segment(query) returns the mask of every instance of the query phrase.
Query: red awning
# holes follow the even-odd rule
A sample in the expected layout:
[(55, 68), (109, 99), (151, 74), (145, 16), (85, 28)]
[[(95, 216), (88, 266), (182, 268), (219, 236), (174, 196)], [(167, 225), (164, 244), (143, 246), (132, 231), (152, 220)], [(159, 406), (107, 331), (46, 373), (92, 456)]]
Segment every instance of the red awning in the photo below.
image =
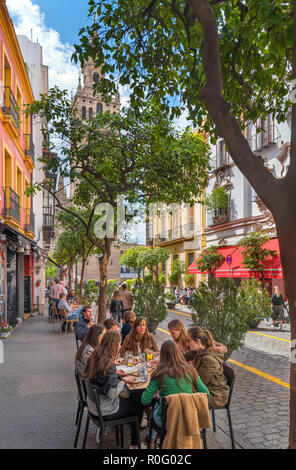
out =
[[(243, 257), (242, 255), (243, 247), (237, 246), (227, 246), (219, 248), (219, 252), (224, 256), (225, 260), (221, 267), (218, 268), (215, 273), (215, 277), (226, 278), (230, 276), (232, 278), (242, 278), (259, 277), (260, 273), (256, 271), (252, 271), (244, 267), (243, 262)], [(264, 276), (267, 279), (275, 278), (279, 279), (283, 279), (282, 267), (279, 253), (276, 257), (270, 257), (265, 261)], [(278, 239), (276, 238), (268, 241), (263, 247), (279, 252), (279, 248)], [(204, 274), (196, 267), (196, 259), (188, 268), (188, 274)], [(229, 254), (232, 258), (232, 261), (230, 265), (227, 264), (226, 259)]]

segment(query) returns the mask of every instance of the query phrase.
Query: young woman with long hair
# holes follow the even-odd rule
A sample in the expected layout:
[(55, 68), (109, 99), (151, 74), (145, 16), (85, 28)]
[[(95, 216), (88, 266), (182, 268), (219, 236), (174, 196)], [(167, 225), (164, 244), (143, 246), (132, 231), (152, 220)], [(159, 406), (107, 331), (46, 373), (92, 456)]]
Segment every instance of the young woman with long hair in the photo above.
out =
[[(128, 416), (139, 415), (139, 423), (141, 422), (143, 413), (143, 407), (140, 401), (140, 395), (136, 393), (128, 398), (122, 398), (121, 395), (127, 383), (133, 383), (136, 378), (127, 376), (121, 379), (116, 372), (116, 366), (115, 362), (119, 354), (121, 338), (119, 333), (114, 331), (107, 331), (103, 337), (102, 341), (94, 351), (87, 361), (83, 375), (89, 381), (97, 386), (100, 399), (100, 406), (102, 414), (106, 420), (117, 419)], [(134, 422), (131, 426), (131, 448), (137, 447), (137, 436)], [(90, 412), (97, 416), (96, 405), (88, 398), (88, 404)]]
[[(169, 395), (181, 393), (190, 393), (190, 394), (198, 392), (209, 394), (209, 390), (203, 383), (194, 367), (185, 361), (184, 357), (178, 346), (175, 342), (168, 340), (162, 344), (160, 352), (160, 359), (155, 371), (152, 375), (149, 385), (142, 395), (141, 401), (144, 406), (148, 405), (152, 400), (156, 392), (159, 391), (161, 399)], [(158, 402), (153, 411), (153, 419), (158, 426), (161, 426), (161, 409), (160, 402)], [(156, 433), (153, 433), (152, 440), (154, 440)]]
[(226, 404), (228, 395), (228, 388), (223, 373), (224, 353), (218, 352), (215, 349), (215, 342), (210, 332), (200, 327), (196, 326), (188, 329), (187, 340), (189, 351), (184, 353), (184, 357), (186, 361), (190, 361), (197, 371), (203, 383), (208, 387), (210, 394), (210, 398), (209, 403), (212, 408), (217, 408)]
[(88, 358), (92, 353), (102, 339), (106, 330), (105, 330), (104, 326), (100, 325), (93, 325), (88, 331), (86, 335), (83, 339), (81, 345), (76, 354), (75, 361), (75, 365), (76, 369), (81, 376), (83, 374), (84, 368)]
[(282, 326), (284, 318), (284, 309), (285, 305), (284, 300), (279, 287), (278, 286), (274, 286), (274, 292), (271, 299), (272, 307), (272, 309), (273, 329), (275, 329), (275, 326), (276, 322), (280, 322), (280, 329), (282, 329)]
[(120, 322), (122, 318), (123, 305), (121, 292), (118, 290), (116, 290), (113, 295), (111, 300), (110, 309), (110, 313), (112, 317), (116, 322), (120, 323)]
[(180, 320), (176, 319), (173, 319), (168, 325), (168, 329), (171, 335), (173, 340), (179, 347), (182, 353), (186, 351), (187, 341), (187, 333), (185, 328), (183, 324)]
[(140, 353), (148, 353), (154, 351), (158, 352), (159, 350), (154, 338), (152, 334), (148, 332), (147, 323), (144, 317), (137, 317), (134, 322), (132, 328), (130, 332), (126, 337), (124, 341), (120, 351), (120, 355), (123, 356), (126, 351), (131, 351), (134, 356), (136, 356)]

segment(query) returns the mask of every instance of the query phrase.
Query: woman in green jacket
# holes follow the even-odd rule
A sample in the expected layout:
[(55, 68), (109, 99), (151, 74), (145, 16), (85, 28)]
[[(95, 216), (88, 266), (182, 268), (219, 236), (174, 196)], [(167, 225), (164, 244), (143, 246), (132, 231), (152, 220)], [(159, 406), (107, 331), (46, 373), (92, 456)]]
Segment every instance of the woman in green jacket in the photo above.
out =
[[(186, 362), (182, 353), (176, 343), (169, 340), (163, 343), (160, 352), (160, 360), (155, 371), (152, 375), (149, 385), (142, 395), (141, 402), (145, 406), (150, 404), (155, 394), (159, 392), (161, 399), (169, 395), (181, 393), (190, 393), (190, 394), (198, 392), (205, 393), (209, 396), (209, 392), (207, 387), (203, 383), (194, 367)], [(161, 428), (161, 402), (158, 402), (153, 411), (153, 418), (156, 424)], [(156, 436), (156, 432), (152, 432), (152, 441), (154, 441)]]

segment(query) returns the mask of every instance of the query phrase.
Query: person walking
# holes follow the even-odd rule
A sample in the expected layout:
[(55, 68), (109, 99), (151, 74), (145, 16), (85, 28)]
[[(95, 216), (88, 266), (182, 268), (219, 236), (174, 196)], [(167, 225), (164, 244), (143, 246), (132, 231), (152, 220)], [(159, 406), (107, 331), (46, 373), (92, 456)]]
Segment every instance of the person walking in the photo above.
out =
[(123, 305), (121, 292), (118, 290), (116, 291), (115, 291), (112, 297), (110, 307), (110, 313), (113, 319), (119, 324), (120, 324), (122, 317)]
[(122, 287), (121, 298), (123, 306), (122, 314), (123, 313), (126, 311), (132, 310), (133, 308), (133, 296), (131, 292), (127, 290), (127, 285), (124, 283), (123, 282)]
[(274, 286), (274, 292), (271, 299), (273, 313), (272, 311), (273, 326), (274, 330), (277, 322), (278, 323), (279, 321), (280, 326), (280, 330), (282, 329), (282, 325), (284, 318), (284, 309), (285, 305), (283, 297), (278, 286)]

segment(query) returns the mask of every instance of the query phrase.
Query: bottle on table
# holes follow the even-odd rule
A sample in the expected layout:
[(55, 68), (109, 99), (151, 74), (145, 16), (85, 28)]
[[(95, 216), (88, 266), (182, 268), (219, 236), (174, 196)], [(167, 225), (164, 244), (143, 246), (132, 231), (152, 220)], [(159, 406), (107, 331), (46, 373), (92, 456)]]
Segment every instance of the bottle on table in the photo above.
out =
[(145, 381), (149, 380), (148, 379), (148, 373), (147, 368), (146, 357), (144, 353), (140, 355), (141, 365), (141, 379)]

